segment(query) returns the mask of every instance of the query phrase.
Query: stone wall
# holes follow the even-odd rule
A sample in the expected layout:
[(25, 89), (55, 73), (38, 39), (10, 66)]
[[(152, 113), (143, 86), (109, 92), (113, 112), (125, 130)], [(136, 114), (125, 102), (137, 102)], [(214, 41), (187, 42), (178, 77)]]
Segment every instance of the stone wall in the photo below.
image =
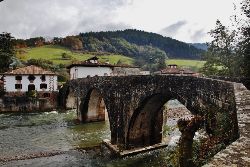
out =
[(239, 126), (240, 138), (238, 139), (230, 145), (226, 147), (227, 148), (223, 150), (216, 154), (209, 163), (204, 166), (205, 167), (213, 167), (220, 166), (224, 167), (229, 166), (250, 166), (250, 91), (245, 88), (242, 84), (235, 84), (236, 105), (237, 109), (237, 115)]
[(8, 95), (6, 95), (0, 98), (0, 112), (33, 112), (46, 111), (53, 110), (57, 108), (57, 94), (59, 93), (52, 93), (51, 92), (50, 97), (45, 98), (41, 97), (34, 98), (28, 97), (23, 94), (18, 96)]

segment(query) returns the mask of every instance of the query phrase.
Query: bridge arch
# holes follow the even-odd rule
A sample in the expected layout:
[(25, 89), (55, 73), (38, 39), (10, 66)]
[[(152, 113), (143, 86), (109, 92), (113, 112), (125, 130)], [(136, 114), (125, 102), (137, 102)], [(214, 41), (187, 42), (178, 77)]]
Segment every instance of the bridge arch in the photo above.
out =
[(103, 121), (108, 120), (108, 114), (104, 99), (99, 89), (93, 88), (94, 89), (90, 89), (87, 94), (83, 101), (82, 101), (80, 105), (80, 109), (81, 117), (83, 122), (88, 122)]
[(128, 146), (126, 147), (136, 147), (152, 145), (158, 143), (160, 143), (162, 139), (162, 135), (163, 115), (163, 108), (164, 104), (168, 101), (168, 98), (162, 94), (154, 94), (150, 96), (145, 98), (134, 112), (130, 120), (129, 125), (127, 139)]
[(178, 96), (177, 94), (170, 92), (165, 92), (163, 93), (156, 93), (152, 95), (148, 96), (141, 101), (138, 106), (133, 113), (129, 122), (128, 129), (126, 137), (127, 148), (145, 146), (153, 145), (162, 142), (163, 133), (164, 113), (164, 105), (169, 101), (174, 99), (186, 107), (190, 114), (195, 114), (191, 112), (193, 108), (188, 105), (189, 103), (189, 99), (184, 97)]

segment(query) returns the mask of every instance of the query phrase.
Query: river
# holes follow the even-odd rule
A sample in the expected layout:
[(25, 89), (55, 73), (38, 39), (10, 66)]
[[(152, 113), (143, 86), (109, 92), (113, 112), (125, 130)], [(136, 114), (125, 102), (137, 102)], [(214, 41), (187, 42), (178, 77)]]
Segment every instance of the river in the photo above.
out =
[(166, 148), (132, 156), (123, 158), (116, 158), (111, 155), (108, 149), (100, 145), (103, 139), (110, 139), (109, 125), (108, 121), (104, 122), (82, 124), (78, 124), (74, 121), (76, 117), (75, 111), (69, 111), (61, 113), (55, 111), (51, 112), (36, 113), (8, 114), (0, 114), (0, 166), (7, 167), (23, 166), (38, 167), (46, 166), (47, 167), (69, 166), (80, 167), (153, 167), (174, 166), (178, 163), (176, 156), (176, 144), (171, 145)]

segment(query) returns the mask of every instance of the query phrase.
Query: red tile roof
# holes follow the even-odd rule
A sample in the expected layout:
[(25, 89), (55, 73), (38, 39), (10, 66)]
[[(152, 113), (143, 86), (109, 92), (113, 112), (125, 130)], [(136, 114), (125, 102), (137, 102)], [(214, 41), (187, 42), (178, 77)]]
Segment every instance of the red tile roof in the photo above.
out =
[(43, 74), (50, 75), (55, 75), (55, 73), (44, 69), (43, 68), (32, 65), (31, 66), (27, 66), (22, 68), (20, 68), (10, 71), (4, 73), (6, 76), (6, 74), (10, 75), (14, 75), (18, 74), (23, 75), (30, 75), (28, 74), (39, 75)]
[(169, 68), (168, 66), (168, 68), (161, 70), (161, 74), (195, 74), (195, 72), (191, 71), (193, 70), (187, 69), (173, 68)]
[(160, 71), (162, 72), (160, 73), (165, 74), (180, 74), (180, 69), (176, 68), (167, 68)]

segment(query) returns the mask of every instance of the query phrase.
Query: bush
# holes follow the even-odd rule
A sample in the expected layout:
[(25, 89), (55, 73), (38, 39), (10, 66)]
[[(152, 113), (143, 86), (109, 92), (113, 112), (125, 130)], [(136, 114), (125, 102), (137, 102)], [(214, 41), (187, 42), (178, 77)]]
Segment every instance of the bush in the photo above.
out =
[(71, 60), (72, 58), (72, 56), (67, 54), (68, 53), (62, 53), (61, 57), (62, 55), (62, 59), (67, 60)]

